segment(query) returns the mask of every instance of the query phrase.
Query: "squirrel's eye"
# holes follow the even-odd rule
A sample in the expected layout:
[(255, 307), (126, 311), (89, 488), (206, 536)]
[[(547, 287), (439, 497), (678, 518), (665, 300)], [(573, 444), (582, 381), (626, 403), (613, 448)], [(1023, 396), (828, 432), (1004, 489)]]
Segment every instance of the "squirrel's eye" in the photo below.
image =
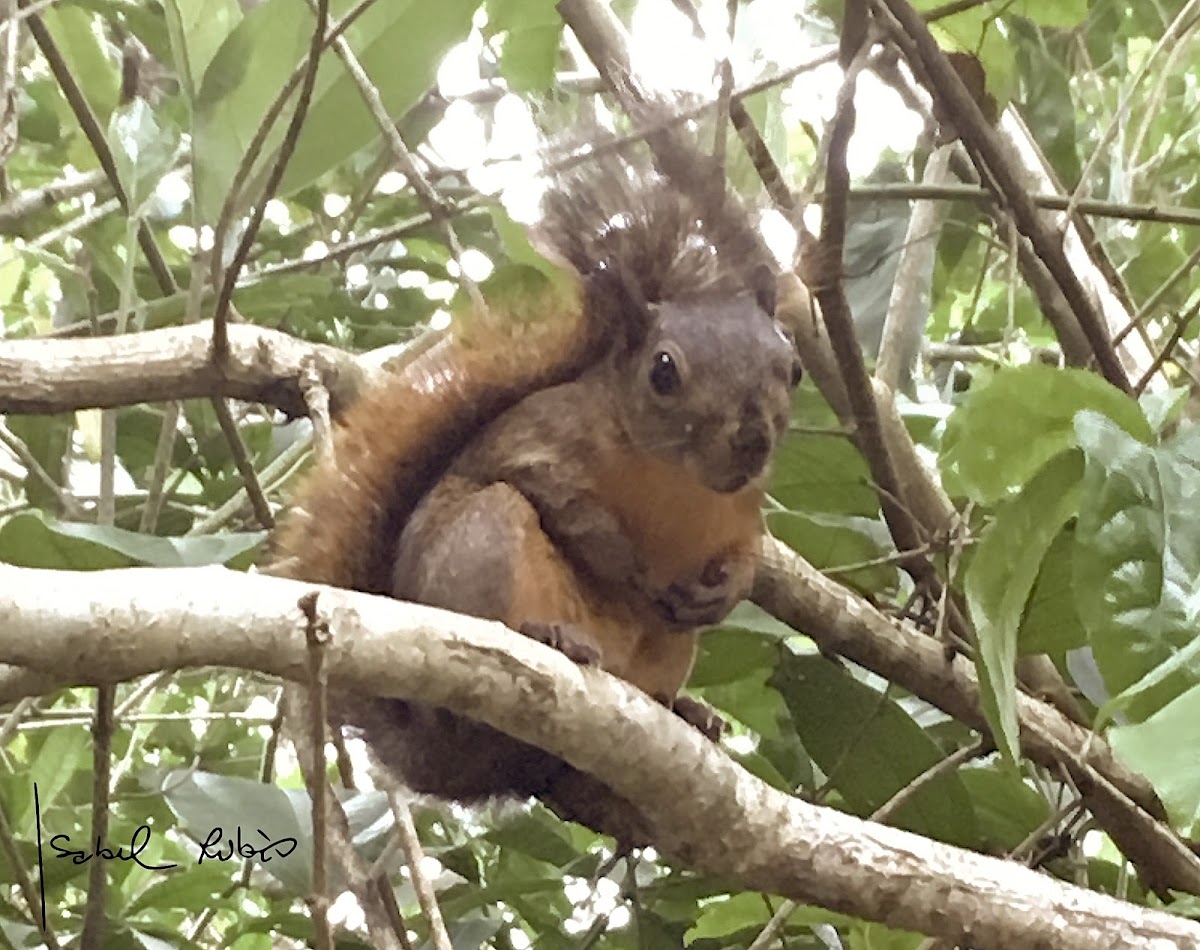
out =
[(679, 390), (681, 383), (681, 378), (679, 370), (673, 357), (665, 351), (660, 351), (655, 354), (649, 376), (650, 385), (659, 396), (668, 396)]

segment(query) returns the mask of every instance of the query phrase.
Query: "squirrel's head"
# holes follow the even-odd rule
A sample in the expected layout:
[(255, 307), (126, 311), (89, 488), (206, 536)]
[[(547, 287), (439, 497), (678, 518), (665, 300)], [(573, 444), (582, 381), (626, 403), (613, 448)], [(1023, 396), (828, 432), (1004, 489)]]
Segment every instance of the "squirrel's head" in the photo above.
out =
[(644, 304), (644, 319), (630, 322), (641, 329), (611, 355), (610, 370), (619, 382), (614, 389), (623, 426), (634, 445), (683, 468), (705, 486), (717, 492), (733, 492), (764, 479), (770, 459), (790, 420), (792, 392), (801, 375), (795, 351), (768, 309), (772, 303), (763, 296), (747, 292)]
[(666, 178), (617, 156), (607, 156), (564, 176), (543, 202), (542, 242), (582, 277), (587, 324), (609, 354), (606, 366), (614, 375), (612, 388), (626, 432), (636, 446), (680, 467), (713, 491), (733, 492), (764, 480), (768, 462), (790, 419), (791, 395), (800, 373), (794, 347), (774, 319), (775, 279), (767, 262), (759, 259), (746, 213), (733, 198), (684, 192)]

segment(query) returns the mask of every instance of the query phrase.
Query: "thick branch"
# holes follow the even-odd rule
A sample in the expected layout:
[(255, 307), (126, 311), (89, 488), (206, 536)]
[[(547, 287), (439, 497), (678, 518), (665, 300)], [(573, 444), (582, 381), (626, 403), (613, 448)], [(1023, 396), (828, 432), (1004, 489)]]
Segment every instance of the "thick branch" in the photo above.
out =
[(0, 413), (54, 413), (92, 407), (108, 408), (150, 401), (216, 396), (268, 403), (296, 415), (305, 414), (305, 401), (299, 385), (303, 366), (316, 359), (335, 402), (349, 400), (364, 376), (352, 356), (336, 348), (306, 343), (281, 332), (244, 324), (229, 326), (230, 363), (221, 370), (211, 363), (208, 346), (211, 329), (207, 323), (118, 336), (59, 340), (34, 339), (0, 342)]
[[(903, 928), (921, 930), (982, 949), (1019, 947), (1035, 950), (1096, 950), (1198, 945), (1200, 925), (1069, 885), (1014, 863), (968, 852), (795, 799), (751, 776), (703, 737), (640, 692), (598, 670), (574, 666), (564, 656), (498, 625), (371, 596), (321, 588), (315, 609), (333, 632), (325, 659), (331, 683), (433, 703), (476, 718), (560, 755), (576, 767), (598, 775), (650, 819), (658, 846), (682, 861), (738, 883)], [(237, 666), (297, 679), (305, 676), (305, 618), (297, 602), (315, 585), (210, 568), (72, 573), (0, 567), (0, 661), (53, 670), (80, 683), (123, 679), (161, 669), (214, 665)]]

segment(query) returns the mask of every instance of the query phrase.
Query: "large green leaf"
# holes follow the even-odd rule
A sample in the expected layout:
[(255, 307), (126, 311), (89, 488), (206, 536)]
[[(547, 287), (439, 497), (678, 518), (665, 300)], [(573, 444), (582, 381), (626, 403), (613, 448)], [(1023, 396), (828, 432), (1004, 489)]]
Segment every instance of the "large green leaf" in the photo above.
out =
[(1142, 723), (1110, 729), (1109, 739), (1118, 756), (1134, 770), (1148, 778), (1166, 807), (1173, 826), (1186, 837), (1194, 838), (1200, 828), (1200, 756), (1193, 754), (1200, 746), (1200, 686), (1195, 686), (1172, 701)]
[(940, 463), (946, 490), (989, 505), (1021, 486), (1057, 454), (1075, 445), (1074, 417), (1079, 410), (1093, 409), (1112, 419), (1133, 436), (1149, 443), (1153, 435), (1137, 403), (1095, 374), (1081, 370), (1056, 368), (1037, 363), (998, 372), (989, 382), (975, 386), (947, 422)]
[(557, 11), (554, 0), (487, 0), (488, 34), (493, 35), (504, 33), (500, 64), (501, 74), (514, 92), (544, 91), (549, 89), (553, 84), (563, 26), (563, 22)]
[[(250, 142), (279, 90), (307, 54), (314, 25), (312, 13), (290, 0), (269, 0), (246, 15), (221, 45), (204, 74), (197, 97), (195, 122), (196, 192), (204, 220), (214, 220)], [(479, 0), (447, 0), (434, 4), (408, 0), (373, 4), (344, 34), (391, 116), (400, 117), (418, 101), (432, 83), (437, 64), (452, 44), (466, 36)], [(282, 195), (290, 194), (341, 163), (381, 134), (356, 84), (333, 53), (324, 55), (302, 132), (279, 190)], [(256, 170), (267, 168), (281, 140), (293, 107), (289, 105), (269, 136)], [(353, 6), (349, 0), (331, 3), (331, 14), (335, 18)]]
[(773, 475), (770, 492), (780, 503), (793, 510), (826, 512), (871, 517), (878, 512), (878, 500), (869, 483), (869, 473), (863, 458), (845, 437), (821, 433), (789, 433), (780, 444), (773, 461)]
[(1079, 617), (1073, 586), (1075, 546), (1075, 532), (1073, 526), (1068, 526), (1061, 531), (1043, 556), (1038, 577), (1030, 594), (1018, 636), (1018, 649), (1021, 654), (1059, 654), (1086, 645), (1087, 639), (1086, 632)]
[(79, 523), (48, 521), (39, 512), (25, 512), (11, 518), (0, 527), (0, 559), (19, 566), (55, 569), (94, 570), (124, 567), (136, 564), (160, 567), (180, 567), (227, 563), (255, 549), (265, 538), (265, 532), (228, 533), (211, 536), (174, 537), (155, 537), (110, 526)]
[[(853, 677), (845, 668), (817, 654), (785, 656), (772, 683), (784, 698), (805, 748), (830, 779), (853, 812), (866, 816), (880, 807), (900, 790), (945, 757), (945, 753), (897, 702)], [(975, 817), (966, 789), (955, 773), (941, 775), (920, 789), (895, 815), (894, 824), (945, 841), (967, 845), (976, 839)]]
[[(305, 54), (316, 22), (307, 7), (284, 0), (269, 0), (251, 10), (223, 41), (200, 79), (194, 104), (193, 150), (195, 199), (204, 222), (214, 223), (238, 168), (275, 97)], [(285, 109), (268, 140), (268, 156), (280, 140), (293, 106)]]
[(976, 665), (980, 678), (985, 713), (998, 748), (1014, 765), (1019, 755), (1015, 673), (1018, 630), (1044, 556), (1062, 527), (1077, 511), (1083, 460), (1076, 451), (1059, 455), (1029, 481), (1020, 494), (1002, 504), (974, 553), (965, 577), (965, 589), (970, 613), (976, 629), (978, 647)]
[(138, 213), (152, 196), (160, 180), (170, 169), (180, 141), (180, 130), (167, 120), (163, 113), (155, 113), (147, 102), (139, 97), (113, 111), (108, 129), (108, 139), (117, 172), (133, 213)]
[[(119, 76), (114, 62), (107, 56), (97, 33), (93, 28), (93, 17), (89, 12), (72, 5), (56, 4), (42, 14), (46, 27), (52, 35), (56, 46), (92, 111), (103, 126), (118, 103)], [(91, 165), (95, 164), (94, 154), (89, 154)]]
[(688, 684), (693, 687), (706, 687), (730, 683), (773, 668), (778, 651), (777, 638), (767, 634), (757, 634), (745, 629), (737, 629), (724, 626), (705, 633), (701, 640), (699, 654)]
[[(399, 118), (418, 102), (433, 82), (439, 64), (449, 48), (467, 36), (480, 0), (440, 0), (436, 4), (416, 0), (391, 0), (373, 5), (345, 34), (392, 117)], [(381, 134), (357, 86), (336, 58), (326, 57), (304, 129), (280, 187), (281, 194), (290, 194), (344, 161)], [(340, 0), (331, 7), (345, 13), (354, 4), (349, 0)]]
[(1049, 817), (1049, 806), (1045, 797), (1033, 789), (1011, 770), (992, 767), (973, 767), (960, 770), (959, 777), (969, 791), (979, 828), (981, 847), (988, 852), (1007, 852), (1016, 848)]
[(1075, 555), (1075, 587), (1079, 614), (1087, 629), (1096, 660), (1114, 701), (1136, 719), (1144, 718), (1200, 681), (1200, 640), (1197, 635), (1200, 612), (1200, 532), (1196, 528), (1196, 485), (1200, 483), (1200, 429), (1192, 428), (1158, 447), (1142, 444), (1107, 418), (1085, 411), (1075, 424), (1086, 462)]
[(165, 0), (164, 6), (176, 69), (184, 90), (190, 99), (195, 99), (205, 72), (221, 45), (242, 18), (242, 10), (237, 0)]

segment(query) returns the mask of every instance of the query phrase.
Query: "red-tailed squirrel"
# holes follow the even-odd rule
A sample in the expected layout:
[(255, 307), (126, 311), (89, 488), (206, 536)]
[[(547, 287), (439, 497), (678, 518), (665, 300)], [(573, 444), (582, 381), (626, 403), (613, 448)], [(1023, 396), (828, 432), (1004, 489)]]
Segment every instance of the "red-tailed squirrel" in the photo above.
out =
[[(465, 316), (457, 330), (348, 408), (334, 437), (334, 455), (317, 463), (275, 539), (276, 571), (296, 578), (378, 593), (496, 620), (626, 679), (710, 732), (708, 707), (676, 697), (694, 663), (698, 627), (721, 621), (750, 588), (762, 531), (760, 508), (770, 455), (789, 423), (791, 392), (800, 375), (793, 348), (773, 318), (774, 286), (755, 286), (764, 270), (740, 265), (722, 224), (661, 178), (617, 160), (597, 163), (560, 179), (544, 202), (537, 243), (571, 266), (577, 277)], [(342, 697), (339, 718), (359, 728), (377, 756), (414, 790), (463, 801), (542, 792), (565, 765), (549, 755), (447, 711), (400, 700)]]

